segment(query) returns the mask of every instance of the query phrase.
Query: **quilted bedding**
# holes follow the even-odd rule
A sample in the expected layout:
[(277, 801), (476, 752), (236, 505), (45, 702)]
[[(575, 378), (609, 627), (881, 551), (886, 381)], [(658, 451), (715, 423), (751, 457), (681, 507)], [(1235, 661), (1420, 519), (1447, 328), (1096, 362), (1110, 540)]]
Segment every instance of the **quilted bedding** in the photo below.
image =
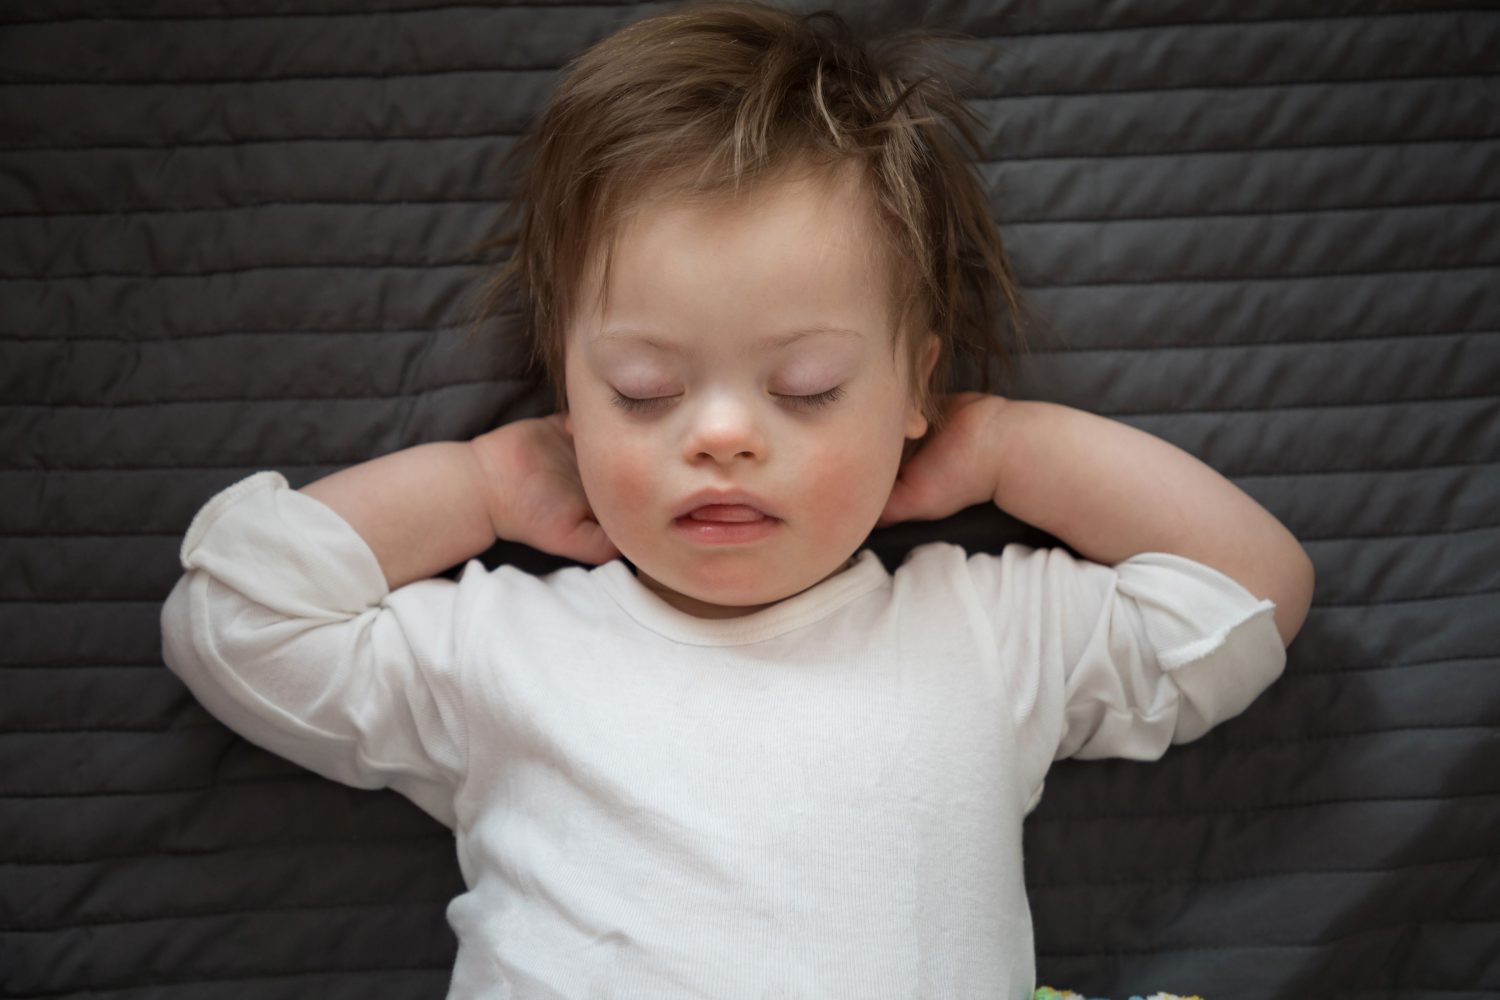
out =
[[(860, 24), (941, 26), (982, 40), (967, 51), (995, 211), (1038, 320), (1034, 352), (1007, 393), (1085, 408), (1146, 429), (1199, 456), (1255, 497), (1305, 542), (1318, 567), (1316, 601), (1281, 680), (1242, 716), (1156, 763), (1061, 763), (1025, 833), (1040, 982), (1102, 997), (1161, 990), (1221, 997), (1494, 997), (1500, 990), (1500, 14), (1421, 3), (1042, 3), (1031, 0), (835, 3)], [(462, 888), (449, 834), (401, 796), (337, 786), (244, 742), (205, 713), (161, 663), (158, 618), (188, 520), (212, 493), (260, 468), (280, 469), (296, 487), (343, 466), (424, 441), (466, 437), (549, 406), (502, 329), (467, 337), (466, 311), (482, 269), (470, 249), (487, 234), (505, 186), (494, 170), (572, 55), (655, 4), (465, 4), (433, 0), (84, 3), (61, 0), (0, 7), (0, 953), (0, 997), (441, 998), (455, 949), (443, 907)], [(1010, 541), (1057, 544), (994, 510), (974, 509), (941, 523), (893, 527), (871, 540), (884, 559), (939, 537), (994, 552)], [(541, 570), (557, 562), (512, 545), (485, 556)]]

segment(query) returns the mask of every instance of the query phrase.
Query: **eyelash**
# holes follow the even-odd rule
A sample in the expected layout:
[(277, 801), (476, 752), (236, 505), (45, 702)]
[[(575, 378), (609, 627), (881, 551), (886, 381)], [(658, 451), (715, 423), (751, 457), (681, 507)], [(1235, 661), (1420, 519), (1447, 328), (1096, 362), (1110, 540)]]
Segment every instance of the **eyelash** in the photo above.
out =
[[(839, 385), (819, 393), (808, 395), (788, 395), (772, 394), (779, 400), (795, 409), (810, 411), (828, 406), (842, 398), (844, 394), (843, 386)], [(662, 409), (677, 397), (669, 396), (638, 398), (625, 396), (617, 391), (613, 391), (612, 403), (623, 410), (633, 413), (648, 413)]]
[(777, 395), (778, 399), (787, 403), (797, 409), (810, 410), (822, 408), (832, 404), (844, 396), (844, 390), (841, 385), (837, 385), (825, 391), (815, 394), (802, 396), (790, 395)]
[(651, 412), (662, 408), (676, 397), (672, 396), (637, 398), (625, 396), (617, 391), (613, 391), (612, 403), (627, 412), (636, 413), (642, 413)]

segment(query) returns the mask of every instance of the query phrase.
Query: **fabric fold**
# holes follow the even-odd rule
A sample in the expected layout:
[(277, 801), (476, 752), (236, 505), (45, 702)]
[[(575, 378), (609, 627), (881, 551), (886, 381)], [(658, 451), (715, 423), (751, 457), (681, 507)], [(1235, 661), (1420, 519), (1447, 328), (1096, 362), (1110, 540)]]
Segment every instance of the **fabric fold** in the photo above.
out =
[(184, 570), (202, 569), (262, 605), (301, 617), (334, 617), (356, 615), (376, 606), (390, 592), (375, 554), (349, 523), (320, 501), (289, 487), (287, 479), (276, 471), (260, 471), (232, 485), (213, 496), (193, 518), (182, 544), (180, 558)]
[(1274, 619), (1276, 605), (1268, 599), (1258, 599), (1231, 577), (1207, 565), (1172, 553), (1148, 552), (1133, 556), (1116, 566), (1118, 592), (1134, 601), (1161, 670), (1168, 674), (1182, 696), (1171, 742), (1182, 743), (1198, 739), (1216, 724), (1241, 713), (1284, 672), (1287, 655)]
[(263, 470), (233, 484), (208, 500), (191, 521), (180, 552), (184, 572), (161, 608), (163, 661), (216, 718), (255, 744), (333, 780), (363, 788), (393, 787), (451, 828), (456, 821), (453, 797), (467, 767), (467, 728), (459, 682), (463, 634), (459, 623), (465, 598), (461, 583), (435, 578), (390, 591), (375, 554), (356, 530), (330, 507), (290, 487), (282, 474)]

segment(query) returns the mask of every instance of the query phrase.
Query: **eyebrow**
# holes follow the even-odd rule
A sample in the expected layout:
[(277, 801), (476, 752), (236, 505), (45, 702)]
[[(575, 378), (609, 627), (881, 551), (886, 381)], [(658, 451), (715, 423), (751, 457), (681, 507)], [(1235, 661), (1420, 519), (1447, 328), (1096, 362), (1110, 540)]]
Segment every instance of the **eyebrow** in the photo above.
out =
[[(807, 337), (821, 335), (841, 335), (859, 338), (865, 336), (862, 332), (851, 328), (820, 324), (764, 337), (759, 345), (779, 348)], [(597, 342), (608, 342), (631, 341), (643, 343), (662, 351), (680, 354), (680, 348), (669, 341), (664, 340), (647, 331), (622, 328), (601, 330), (593, 339)]]

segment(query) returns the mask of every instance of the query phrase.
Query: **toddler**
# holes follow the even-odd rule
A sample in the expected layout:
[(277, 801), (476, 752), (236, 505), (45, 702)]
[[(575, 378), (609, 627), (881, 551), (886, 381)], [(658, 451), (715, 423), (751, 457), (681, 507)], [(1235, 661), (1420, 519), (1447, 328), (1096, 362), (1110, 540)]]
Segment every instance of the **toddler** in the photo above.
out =
[[(901, 40), (867, 48), (833, 15), (798, 16), (756, 3), (682, 5), (632, 24), (577, 59), (530, 137), (513, 252), (489, 289), (492, 307), (519, 301), (534, 354), (558, 387), (558, 413), (508, 424), (469, 441), (427, 443), (343, 470), (296, 490), (276, 471), (253, 474), (208, 500), (185, 533), (182, 576), (163, 608), (164, 658), (211, 713), (255, 743), (341, 783), (396, 789), (453, 830), (466, 891), (446, 911), (459, 943), (449, 997), (1026, 998), (1035, 988), (1031, 921), (1022, 876), (1022, 817), (1037, 804), (1049, 764), (1062, 756), (1152, 759), (1243, 710), (1278, 674), (1310, 603), (1313, 569), (1297, 541), (1276, 519), (1205, 464), (1153, 436), (1076, 408), (945, 389), (956, 361), (987, 370), (1010, 363), (997, 332), (1015, 312), (1013, 282), (964, 138), (976, 149), (966, 110)], [(862, 544), (876, 524), (938, 518), (989, 501), (1073, 549), (1009, 545), (997, 556), (928, 543), (891, 572)], [(498, 537), (582, 563), (540, 577), (476, 560)]]

